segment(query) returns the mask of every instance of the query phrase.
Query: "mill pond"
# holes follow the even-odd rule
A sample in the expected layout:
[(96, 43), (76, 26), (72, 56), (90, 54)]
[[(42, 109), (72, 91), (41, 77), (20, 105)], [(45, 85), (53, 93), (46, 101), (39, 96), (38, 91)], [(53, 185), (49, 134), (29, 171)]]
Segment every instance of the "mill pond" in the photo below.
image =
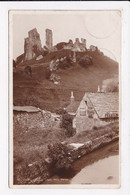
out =
[(119, 184), (119, 158), (118, 141), (116, 141), (112, 143), (85, 156), (75, 162), (74, 162), (72, 170), (68, 172), (64, 172), (57, 174), (50, 178), (45, 181), (44, 184)]

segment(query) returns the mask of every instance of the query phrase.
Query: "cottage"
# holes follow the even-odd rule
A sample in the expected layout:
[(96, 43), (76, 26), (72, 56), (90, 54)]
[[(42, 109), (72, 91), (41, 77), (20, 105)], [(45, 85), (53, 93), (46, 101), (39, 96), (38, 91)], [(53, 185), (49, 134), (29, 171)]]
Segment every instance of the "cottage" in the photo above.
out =
[(86, 130), (90, 130), (95, 126), (102, 126), (107, 124), (113, 121), (118, 120), (119, 115), (118, 102), (118, 93), (102, 93), (98, 88), (98, 92), (96, 93), (86, 93), (80, 103), (79, 102), (75, 102), (74, 99), (73, 92), (71, 95), (71, 101), (70, 105), (66, 108), (67, 112), (71, 115), (73, 115), (73, 128), (75, 128), (77, 132), (83, 131)]

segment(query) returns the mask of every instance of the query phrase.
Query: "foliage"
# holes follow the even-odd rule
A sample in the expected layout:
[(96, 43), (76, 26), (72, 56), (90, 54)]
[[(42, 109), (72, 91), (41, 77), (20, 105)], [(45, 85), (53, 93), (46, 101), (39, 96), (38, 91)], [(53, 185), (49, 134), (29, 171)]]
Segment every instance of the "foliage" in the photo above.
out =
[(76, 133), (72, 126), (72, 122), (73, 118), (67, 113), (67, 111), (62, 108), (59, 108), (55, 110), (56, 114), (62, 115), (61, 129), (62, 128), (66, 129), (65, 130), (65, 133), (67, 137), (71, 137)]
[(63, 48), (66, 43), (67, 42), (61, 42), (57, 44), (56, 47), (58, 50), (64, 49)]
[(61, 127), (65, 129), (66, 130), (65, 133), (67, 137), (72, 137), (75, 133), (75, 131), (72, 126), (72, 118), (67, 112), (63, 114), (62, 115), (62, 120)]
[(78, 61), (79, 65), (80, 65), (84, 67), (88, 67), (88, 66), (93, 64), (93, 62), (92, 57), (88, 55), (84, 55), (84, 56), (80, 58), (79, 63)]
[(26, 66), (24, 69), (24, 70), (26, 73), (27, 74), (31, 76), (32, 78), (32, 68), (30, 66)]
[(57, 144), (48, 145), (48, 149), (47, 156), (49, 157), (51, 164), (54, 167), (52, 168), (61, 169), (69, 169), (71, 167), (71, 163), (72, 163), (71, 159), (69, 155), (69, 150), (67, 146), (60, 143), (55, 143)]
[(56, 108), (55, 110), (56, 114), (62, 115), (67, 113), (66, 110), (65, 110), (62, 108)]
[(61, 69), (69, 68), (72, 64), (73, 66), (73, 63), (70, 57), (68, 55), (64, 60), (59, 62), (58, 67)]

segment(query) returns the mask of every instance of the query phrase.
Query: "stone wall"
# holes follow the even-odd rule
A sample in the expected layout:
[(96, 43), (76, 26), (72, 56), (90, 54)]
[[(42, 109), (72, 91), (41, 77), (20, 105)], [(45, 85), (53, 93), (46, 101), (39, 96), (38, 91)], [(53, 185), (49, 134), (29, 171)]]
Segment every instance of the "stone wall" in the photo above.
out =
[(76, 38), (74, 44), (73, 41), (70, 39), (68, 43), (63, 43), (63, 49), (68, 49), (74, 51), (80, 51), (78, 52), (86, 51), (86, 39), (81, 38), (81, 42), (80, 43), (79, 38)]
[(86, 51), (86, 39), (81, 38), (81, 42), (80, 42), (78, 37), (77, 39), (76, 37), (75, 42), (73, 46), (73, 49), (71, 50), (76, 51)]
[(14, 127), (18, 125), (19, 126), (23, 129), (26, 130), (33, 128), (40, 128), (38, 129), (51, 128), (52, 126), (52, 120), (51, 113), (47, 112), (40, 112), (42, 111), (36, 112), (28, 112), (18, 111), (14, 111), (13, 115), (13, 119)]
[(99, 119), (93, 118), (89, 118), (86, 116), (78, 116), (74, 118), (74, 124), (76, 127), (76, 133), (87, 130), (92, 130), (94, 126), (97, 127), (104, 126), (108, 124), (108, 122), (102, 121)]

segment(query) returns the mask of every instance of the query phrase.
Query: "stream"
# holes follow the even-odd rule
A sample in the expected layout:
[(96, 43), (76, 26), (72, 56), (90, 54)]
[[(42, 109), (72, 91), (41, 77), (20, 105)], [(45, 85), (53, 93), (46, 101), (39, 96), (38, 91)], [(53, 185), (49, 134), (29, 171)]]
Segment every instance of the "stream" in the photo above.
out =
[(118, 148), (119, 142), (117, 141), (114, 142), (109, 144), (108, 145), (82, 157), (78, 160), (74, 162), (71, 170), (67, 171), (60, 172), (56, 174), (50, 178), (45, 181), (44, 184), (118, 184), (119, 182), (119, 150)]

